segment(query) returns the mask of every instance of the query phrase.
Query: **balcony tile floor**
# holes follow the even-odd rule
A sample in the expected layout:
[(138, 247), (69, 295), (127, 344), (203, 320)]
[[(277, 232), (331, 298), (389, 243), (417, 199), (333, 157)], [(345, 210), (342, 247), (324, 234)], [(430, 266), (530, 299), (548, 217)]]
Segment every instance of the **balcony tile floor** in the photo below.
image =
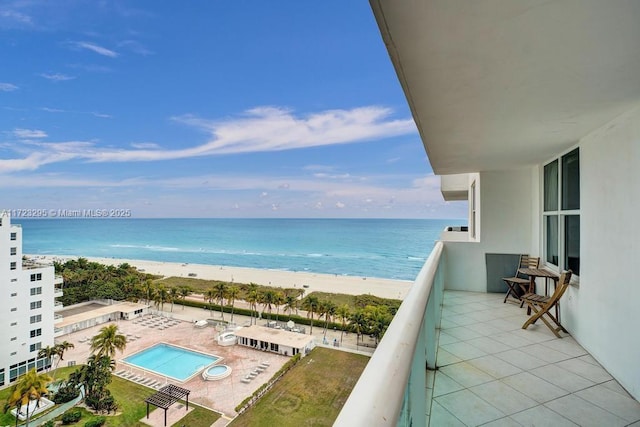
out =
[(527, 318), (525, 309), (511, 303), (503, 304), (503, 295), (452, 291), (445, 291), (437, 360), (438, 371), (427, 371), (427, 396), (430, 401), (430, 425), (435, 427), (448, 426), (485, 426), (489, 427), (530, 426), (640, 426), (640, 406), (569, 334), (558, 340), (543, 323), (530, 326), (526, 331), (520, 328)]

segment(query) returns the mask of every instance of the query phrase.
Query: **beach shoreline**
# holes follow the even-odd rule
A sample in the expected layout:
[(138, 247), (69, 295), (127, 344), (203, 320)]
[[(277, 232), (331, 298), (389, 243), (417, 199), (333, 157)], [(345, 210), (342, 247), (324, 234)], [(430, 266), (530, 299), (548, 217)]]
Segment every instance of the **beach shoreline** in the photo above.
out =
[[(306, 293), (317, 292), (337, 293), (353, 295), (370, 294), (380, 297), (403, 300), (406, 296), (414, 281), (408, 281), (369, 277), (326, 274), (306, 272), (213, 265), (142, 260), (96, 257), (82, 257), (92, 262), (117, 266), (124, 263), (134, 266), (141, 272), (168, 277), (172, 276), (198, 279), (213, 280), (242, 283), (254, 283), (265, 286), (273, 286), (285, 288), (304, 288)], [(46, 262), (65, 262), (72, 259), (77, 259), (79, 256), (27, 255), (28, 257)]]

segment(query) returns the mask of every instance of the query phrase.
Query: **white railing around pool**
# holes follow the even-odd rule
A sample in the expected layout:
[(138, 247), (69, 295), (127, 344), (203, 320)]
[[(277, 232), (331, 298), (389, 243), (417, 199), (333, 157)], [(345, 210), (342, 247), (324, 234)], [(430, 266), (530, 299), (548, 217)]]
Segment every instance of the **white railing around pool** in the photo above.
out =
[(392, 321), (335, 422), (334, 426), (342, 427), (367, 426), (427, 426), (426, 368), (435, 368), (437, 336), (440, 320), (443, 286), (439, 265), (443, 249), (443, 243), (438, 241)]

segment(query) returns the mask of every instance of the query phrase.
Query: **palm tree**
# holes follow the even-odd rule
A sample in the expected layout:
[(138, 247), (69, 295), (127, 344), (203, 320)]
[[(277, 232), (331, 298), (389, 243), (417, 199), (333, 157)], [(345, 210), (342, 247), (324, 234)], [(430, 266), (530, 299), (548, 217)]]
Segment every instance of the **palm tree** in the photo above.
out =
[(272, 307), (275, 303), (276, 299), (276, 295), (275, 291), (269, 289), (262, 293), (261, 303), (263, 304), (263, 311), (268, 308), (269, 316), (269, 320), (271, 320), (272, 308)]
[(246, 299), (250, 306), (250, 324), (253, 324), (253, 318), (254, 310), (256, 310), (257, 312), (256, 306), (259, 299), (258, 293), (257, 290), (249, 290)]
[(154, 285), (151, 279), (147, 279), (142, 285), (143, 294), (144, 294), (146, 302), (146, 304), (150, 304), (154, 291)]
[(234, 285), (235, 286), (232, 286), (228, 287), (227, 291), (226, 296), (228, 303), (230, 303), (231, 307), (231, 317), (230, 321), (233, 322), (234, 311), (234, 307), (235, 301), (240, 291), (239, 287)]
[(125, 336), (119, 333), (117, 325), (109, 325), (102, 328), (96, 336), (92, 337), (90, 349), (92, 353), (95, 353), (98, 357), (103, 356), (107, 356), (113, 360), (117, 349), (122, 352), (126, 348), (127, 340)]
[(356, 338), (356, 344), (357, 348), (361, 336), (365, 329), (367, 324), (367, 320), (363, 310), (360, 309), (351, 314), (350, 323), (353, 330), (357, 335)]
[(192, 292), (193, 292), (191, 288), (187, 286), (183, 286), (179, 288), (180, 297), (182, 298), (183, 302), (183, 311), (185, 307), (184, 302), (186, 301), (186, 297), (192, 294)]
[(303, 301), (303, 308), (308, 311), (308, 315), (311, 319), (310, 330), (310, 334), (312, 334), (313, 323), (314, 317), (314, 312), (318, 310), (320, 304), (318, 298), (314, 295), (310, 295)]
[(339, 317), (340, 318), (342, 327), (341, 328), (341, 335), (340, 342), (342, 345), (343, 336), (346, 324), (346, 322), (349, 318), (351, 314), (349, 306), (346, 303), (338, 308), (336, 313)]
[(285, 300), (285, 296), (282, 292), (278, 291), (276, 292), (275, 293), (275, 298), (274, 302), (276, 306), (277, 314), (277, 318), (279, 321), (279, 312), (280, 306), (284, 304)]
[(328, 327), (328, 324), (336, 313), (337, 307), (334, 303), (330, 301), (326, 301), (324, 304), (325, 326), (324, 335), (326, 336), (327, 331)]
[[(55, 369), (57, 370), (59, 364), (63, 359), (64, 353), (71, 348), (75, 348), (74, 344), (67, 341), (62, 341), (64, 342), (54, 345), (53, 347), (49, 346), (40, 349), (38, 353), (38, 358), (45, 358), (49, 360), (49, 366), (48, 371), (50, 371), (52, 367), (53, 357), (57, 355), (58, 359), (56, 362)], [(54, 369), (53, 379), (56, 373)]]
[(174, 301), (178, 299), (180, 295), (180, 291), (177, 287), (173, 287), (169, 289), (169, 300), (171, 303), (171, 312), (173, 312), (174, 302)]
[(209, 306), (211, 312), (212, 310), (212, 303), (216, 297), (216, 293), (215, 289), (211, 288), (206, 291), (203, 296), (204, 300), (209, 303)]
[(169, 301), (169, 294), (166, 288), (162, 285), (160, 285), (156, 290), (154, 298), (154, 302), (156, 303), (159, 310), (163, 310), (164, 304), (164, 303)]
[(380, 306), (369, 306), (365, 307), (365, 315), (367, 318), (370, 330), (375, 339), (376, 345), (385, 333), (393, 317), (389, 314), (387, 306), (382, 305)]
[(59, 358), (58, 363), (57, 361), (56, 367), (56, 369), (59, 363), (59, 362), (63, 360), (64, 353), (68, 350), (75, 348), (74, 344), (67, 341), (63, 341), (63, 342), (58, 344), (54, 347), (56, 351), (56, 353)]
[(285, 306), (283, 311), (285, 312), (288, 311), (289, 313), (289, 319), (291, 318), (292, 312), (295, 309), (297, 313), (297, 299), (292, 295), (287, 295), (284, 302)]
[(221, 318), (224, 319), (224, 312), (223, 308), (224, 298), (226, 294), (226, 290), (227, 288), (226, 283), (222, 282), (218, 282), (214, 287), (217, 300), (218, 299), (220, 307)]
[(37, 358), (40, 359), (47, 359), (48, 363), (47, 362), (48, 367), (47, 371), (49, 372), (51, 370), (52, 366), (52, 360), (53, 356), (58, 355), (57, 350), (55, 346), (47, 346), (45, 347), (40, 349), (37, 354)]
[(48, 393), (47, 384), (51, 382), (52, 378), (46, 374), (38, 374), (34, 367), (24, 375), (17, 382), (12, 388), (11, 392), (5, 406), (5, 412), (12, 407), (16, 407), (16, 427), (18, 424), (18, 415), (23, 405), (26, 405), (26, 426), (28, 427), (30, 419), (29, 408), (29, 403), (33, 400), (37, 400), (36, 407), (38, 407), (41, 398)]

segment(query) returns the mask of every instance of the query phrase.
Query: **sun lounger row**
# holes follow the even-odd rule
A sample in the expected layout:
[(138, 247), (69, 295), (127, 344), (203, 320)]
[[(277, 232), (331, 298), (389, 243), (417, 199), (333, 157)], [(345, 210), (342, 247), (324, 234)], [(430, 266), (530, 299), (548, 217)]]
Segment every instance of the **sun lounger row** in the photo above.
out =
[(140, 384), (151, 388), (158, 389), (163, 385), (161, 381), (158, 381), (152, 378), (145, 377), (135, 373), (124, 370), (117, 371), (115, 374), (120, 377)]

